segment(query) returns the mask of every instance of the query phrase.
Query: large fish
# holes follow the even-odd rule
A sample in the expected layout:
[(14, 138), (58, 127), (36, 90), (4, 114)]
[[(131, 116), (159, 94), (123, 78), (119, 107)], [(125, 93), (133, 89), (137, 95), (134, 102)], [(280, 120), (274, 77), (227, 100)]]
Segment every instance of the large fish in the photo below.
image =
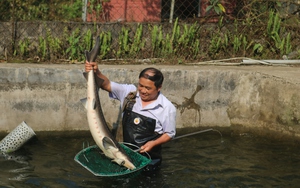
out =
[[(84, 73), (84, 75), (87, 80), (87, 98), (81, 100), (87, 110), (87, 117), (90, 130), (94, 140), (99, 147), (108, 158), (112, 159), (112, 161), (122, 166), (124, 166), (131, 170), (135, 169), (135, 167), (126, 153), (113, 136), (109, 129), (104, 117), (100, 102), (99, 93), (99, 89), (98, 85), (104, 81), (95, 75), (94, 71), (89, 71), (88, 73)], [(85, 54), (88, 62), (94, 62), (98, 54), (99, 50), (99, 37), (97, 37), (96, 43), (94, 47), (90, 52), (86, 51)]]

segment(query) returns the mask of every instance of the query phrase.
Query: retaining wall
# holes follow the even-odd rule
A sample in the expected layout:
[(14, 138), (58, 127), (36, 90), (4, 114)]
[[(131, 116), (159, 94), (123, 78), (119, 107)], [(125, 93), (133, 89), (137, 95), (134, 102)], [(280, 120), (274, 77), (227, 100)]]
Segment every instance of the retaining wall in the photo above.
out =
[[(241, 133), (251, 129), (257, 132), (274, 132), (285, 135), (300, 137), (300, 67), (294, 67), (241, 66), (237, 67), (229, 66), (154, 66), (164, 72), (165, 80), (163, 86), (162, 93), (172, 101), (177, 109), (177, 128), (194, 127), (221, 127), (240, 130)], [(36, 131), (88, 130), (85, 108), (80, 104), (80, 99), (86, 97), (86, 81), (82, 75), (84, 64), (61, 65), (53, 64), (9, 64), (1, 63), (0, 68), (0, 131), (8, 132), (12, 130), (20, 123), (24, 121)], [(100, 65), (102, 72), (112, 80), (123, 83), (137, 83), (139, 72), (144, 68), (153, 65)], [(120, 110), (118, 101), (110, 99), (105, 91), (100, 91), (101, 103), (107, 122), (112, 126), (118, 123)]]

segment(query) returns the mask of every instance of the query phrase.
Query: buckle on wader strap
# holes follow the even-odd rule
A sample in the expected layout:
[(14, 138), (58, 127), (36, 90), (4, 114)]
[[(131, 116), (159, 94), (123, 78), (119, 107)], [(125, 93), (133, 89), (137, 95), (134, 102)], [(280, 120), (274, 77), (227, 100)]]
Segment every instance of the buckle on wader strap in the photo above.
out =
[(122, 112), (124, 112), (126, 110), (132, 111), (133, 105), (134, 105), (136, 101), (136, 97), (137, 91), (133, 91), (135, 92), (131, 92), (125, 97), (122, 108)]

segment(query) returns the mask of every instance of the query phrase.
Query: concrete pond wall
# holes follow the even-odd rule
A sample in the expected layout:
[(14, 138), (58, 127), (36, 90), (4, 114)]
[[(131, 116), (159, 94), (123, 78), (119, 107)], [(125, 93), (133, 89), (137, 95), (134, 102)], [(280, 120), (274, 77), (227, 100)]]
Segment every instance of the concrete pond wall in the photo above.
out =
[[(258, 66), (175, 66), (153, 65), (100, 65), (101, 70), (111, 80), (122, 83), (137, 83), (139, 72), (144, 68), (153, 66), (159, 69), (164, 73), (165, 79), (163, 86), (162, 93), (172, 101), (177, 109), (177, 128), (196, 127), (227, 128), (238, 132), (242, 134), (248, 131), (254, 131), (261, 134), (270, 134), (285, 135), (300, 138), (300, 67)], [(71, 64), (67, 65), (55, 64), (26, 64), (0, 63), (0, 132), (9, 132), (24, 120), (35, 131), (53, 131), (88, 130), (85, 108), (81, 104), (80, 99), (86, 97), (86, 81), (82, 75), (84, 64)], [(100, 91), (101, 104), (108, 124), (112, 126), (118, 124), (120, 111), (120, 102), (110, 99), (105, 91)]]

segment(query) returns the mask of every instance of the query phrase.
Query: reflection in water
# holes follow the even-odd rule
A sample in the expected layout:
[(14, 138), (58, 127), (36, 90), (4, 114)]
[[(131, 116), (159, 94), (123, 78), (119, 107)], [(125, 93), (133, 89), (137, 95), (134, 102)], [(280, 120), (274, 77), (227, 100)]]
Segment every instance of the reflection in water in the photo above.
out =
[(82, 143), (87, 141), (93, 146), (93, 141), (91, 136), (81, 136), (77, 134), (76, 138), (64, 137), (60, 136), (54, 137), (44, 137), (25, 145), (21, 151), (15, 155), (0, 157), (0, 176), (1, 178), (0, 187), (68, 187), (72, 188), (81, 187), (179, 187), (296, 187), (300, 182), (300, 153), (299, 146), (292, 141), (277, 141), (259, 137), (249, 134), (238, 136), (223, 135), (222, 140), (220, 135), (214, 131), (210, 131), (202, 134), (186, 137), (172, 141), (164, 145), (163, 154), (163, 162), (162, 169), (154, 175), (146, 175), (142, 174), (135, 176), (123, 178), (119, 177), (108, 178), (104, 177), (96, 177), (73, 160), (76, 153), (82, 149)]
[(16, 151), (18, 152), (6, 153), (0, 153), (0, 163), (1, 171), (0, 169), (1, 178), (6, 178), (9, 180), (18, 181), (22, 181), (26, 179), (31, 176), (32, 172), (34, 171), (34, 167), (29, 163), (30, 158), (28, 155), (24, 155), (24, 151)]

